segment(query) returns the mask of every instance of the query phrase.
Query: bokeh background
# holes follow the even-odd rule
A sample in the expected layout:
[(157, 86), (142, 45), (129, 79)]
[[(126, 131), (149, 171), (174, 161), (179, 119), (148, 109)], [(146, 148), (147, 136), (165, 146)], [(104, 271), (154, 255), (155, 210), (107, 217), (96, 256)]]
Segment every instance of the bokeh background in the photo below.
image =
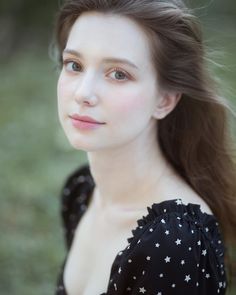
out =
[[(29, 0), (0, 0), (0, 160), (1, 173), (0, 182), (0, 295), (41, 295), (53, 294), (59, 267), (65, 255), (65, 249), (59, 211), (60, 205), (59, 193), (67, 175), (87, 160), (83, 152), (76, 151), (71, 148), (62, 131), (57, 116), (56, 91), (56, 85), (58, 74), (57, 66), (51, 55), (51, 43), (55, 13), (62, 1), (50, 0), (33, 1)], [(206, 45), (212, 49), (211, 56), (216, 63), (209, 63), (214, 73), (219, 78), (221, 92), (236, 105), (236, 0), (186, 1), (195, 9), (202, 22)], [(231, 288), (227, 295), (236, 294), (236, 289)]]

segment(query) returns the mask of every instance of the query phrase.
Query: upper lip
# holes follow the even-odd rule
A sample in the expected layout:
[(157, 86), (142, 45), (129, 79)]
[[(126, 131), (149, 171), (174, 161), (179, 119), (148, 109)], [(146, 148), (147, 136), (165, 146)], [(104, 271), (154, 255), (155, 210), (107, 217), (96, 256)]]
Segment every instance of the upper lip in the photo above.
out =
[(76, 114), (74, 114), (70, 116), (72, 119), (78, 120), (86, 122), (96, 123), (103, 124), (103, 122), (100, 122), (96, 120), (91, 117), (87, 116), (83, 116)]

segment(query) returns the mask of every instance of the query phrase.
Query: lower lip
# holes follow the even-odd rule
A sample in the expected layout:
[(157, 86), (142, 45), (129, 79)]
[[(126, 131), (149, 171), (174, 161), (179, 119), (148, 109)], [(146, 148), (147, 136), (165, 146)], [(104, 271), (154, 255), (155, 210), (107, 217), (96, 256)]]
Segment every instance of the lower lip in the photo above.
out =
[(103, 123), (95, 123), (82, 121), (75, 119), (71, 118), (72, 124), (75, 127), (83, 130), (87, 130), (96, 129), (105, 124)]

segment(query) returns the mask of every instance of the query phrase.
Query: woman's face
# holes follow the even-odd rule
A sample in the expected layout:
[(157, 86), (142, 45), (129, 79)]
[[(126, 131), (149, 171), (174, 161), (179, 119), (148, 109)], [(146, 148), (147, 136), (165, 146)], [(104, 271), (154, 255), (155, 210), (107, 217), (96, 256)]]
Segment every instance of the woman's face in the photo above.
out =
[[(63, 56), (63, 67), (58, 82), (58, 109), (60, 122), (71, 145), (77, 149), (88, 151), (95, 151), (103, 149), (120, 147), (129, 143), (142, 134), (151, 126), (156, 126), (156, 120), (154, 116), (159, 94), (155, 70), (152, 66), (147, 37), (140, 27), (130, 19), (115, 15), (108, 15), (92, 12), (80, 15), (71, 29)], [(90, 128), (85, 126), (77, 125), (78, 121), (72, 120), (70, 116), (76, 114), (82, 116), (89, 116), (98, 121), (103, 123)]]

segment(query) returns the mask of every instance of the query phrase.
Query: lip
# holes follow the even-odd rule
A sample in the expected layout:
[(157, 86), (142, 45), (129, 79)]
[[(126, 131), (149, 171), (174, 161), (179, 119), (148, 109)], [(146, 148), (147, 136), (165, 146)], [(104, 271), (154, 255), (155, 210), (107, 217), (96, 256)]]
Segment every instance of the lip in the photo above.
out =
[(99, 122), (92, 118), (88, 116), (81, 116), (77, 114), (72, 114), (74, 115), (68, 117), (72, 120), (71, 121), (72, 125), (76, 128), (82, 130), (90, 130), (98, 128), (105, 124), (106, 123), (103, 123)]
[(92, 123), (101, 124), (105, 124), (102, 122), (100, 122), (96, 120), (91, 117), (87, 116), (83, 116), (76, 114), (74, 114), (70, 116), (69, 117), (74, 120), (78, 120), (83, 122)]

